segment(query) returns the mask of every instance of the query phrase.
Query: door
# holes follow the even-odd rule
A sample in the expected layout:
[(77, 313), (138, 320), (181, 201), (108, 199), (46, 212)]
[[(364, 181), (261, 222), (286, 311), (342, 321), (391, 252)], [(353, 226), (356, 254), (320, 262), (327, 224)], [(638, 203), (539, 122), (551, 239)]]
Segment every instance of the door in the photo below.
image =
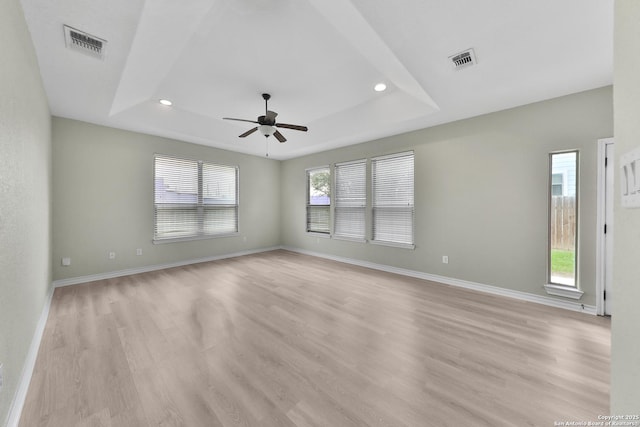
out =
[(615, 168), (614, 161), (614, 138), (606, 138), (598, 141), (597, 198), (597, 224), (598, 229), (597, 240), (596, 283), (596, 311), (598, 315), (611, 315), (612, 311), (614, 295), (613, 289), (613, 246), (614, 232), (613, 214), (614, 192), (614, 172)]
[(605, 218), (606, 232), (604, 238), (604, 250), (605, 254), (604, 267), (604, 292), (603, 296), (604, 304), (604, 315), (611, 315), (613, 300), (613, 293), (612, 289), (613, 281), (613, 250), (614, 226), (613, 217), (614, 195), (614, 145), (612, 140), (611, 143), (605, 144), (606, 165), (605, 182)]

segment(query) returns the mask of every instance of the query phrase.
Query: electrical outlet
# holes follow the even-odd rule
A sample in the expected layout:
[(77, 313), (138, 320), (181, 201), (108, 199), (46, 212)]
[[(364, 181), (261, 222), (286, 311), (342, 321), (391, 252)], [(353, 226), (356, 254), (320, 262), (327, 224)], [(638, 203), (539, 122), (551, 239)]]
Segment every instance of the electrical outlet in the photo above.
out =
[(112, 260), (116, 258), (116, 253), (114, 252), (109, 252), (108, 256), (110, 260)]
[(442, 263), (447, 264), (449, 263), (449, 259), (448, 256), (444, 255), (446, 256), (442, 256)]
[(67, 257), (63, 257), (61, 262), (62, 264), (62, 266), (70, 266), (71, 264), (71, 258)]
[(141, 248), (137, 248), (136, 250), (136, 254), (137, 256), (141, 256), (143, 253), (142, 249)]

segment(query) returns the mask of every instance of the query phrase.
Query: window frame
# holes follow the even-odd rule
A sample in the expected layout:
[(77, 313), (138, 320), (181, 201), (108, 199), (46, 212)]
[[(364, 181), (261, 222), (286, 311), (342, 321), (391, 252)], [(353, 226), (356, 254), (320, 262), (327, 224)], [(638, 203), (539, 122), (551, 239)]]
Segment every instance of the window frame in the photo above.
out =
[[(154, 212), (153, 217), (152, 244), (160, 244), (187, 241), (210, 239), (235, 236), (239, 235), (240, 223), (240, 173), (238, 165), (227, 165), (198, 159), (155, 153), (153, 157), (153, 208)], [(193, 162), (197, 163), (197, 204), (188, 205), (196, 209), (196, 226), (197, 230), (194, 234), (175, 237), (158, 237), (157, 232), (158, 223), (157, 208), (163, 203), (156, 203), (156, 166), (158, 158), (189, 162)], [(235, 204), (206, 204), (204, 201), (204, 185), (203, 172), (205, 164), (210, 166), (214, 166), (235, 169)], [(205, 212), (210, 209), (216, 209), (214, 208), (235, 209), (235, 231), (226, 231), (218, 233), (205, 233)], [(185, 209), (181, 205), (175, 208)], [(165, 206), (164, 209), (172, 209)]]
[[(371, 215), (371, 238), (370, 242), (374, 244), (409, 249), (415, 249), (415, 161), (415, 153), (412, 149), (411, 151), (400, 152), (371, 158), (371, 191), (370, 195)], [(400, 158), (401, 157), (411, 157), (412, 161), (412, 192), (411, 196), (412, 202), (409, 209), (411, 213), (411, 229), (410, 234), (411, 238), (411, 242), (405, 242), (385, 240), (376, 238), (376, 210), (389, 209), (392, 207), (376, 206), (376, 171), (378, 162)]]
[[(340, 240), (346, 240), (360, 242), (367, 242), (367, 217), (369, 196), (367, 189), (367, 173), (368, 163), (366, 158), (357, 160), (335, 163), (333, 169), (333, 183), (334, 187), (333, 208), (333, 229), (332, 238)], [(338, 182), (339, 176), (339, 169), (343, 167), (349, 167), (355, 165), (361, 166), (364, 168), (362, 177), (364, 194), (364, 200), (361, 206), (340, 206), (339, 191), (338, 186), (342, 184)], [(362, 235), (350, 235), (346, 233), (339, 233), (338, 228), (339, 212), (343, 209), (357, 209), (362, 214)]]
[[(331, 167), (328, 165), (306, 168), (305, 171), (305, 182), (306, 188), (305, 192), (306, 196), (305, 206), (305, 227), (306, 233), (320, 236), (329, 237), (331, 236), (331, 226), (332, 190), (331, 186), (332, 174)], [(310, 186), (311, 174), (316, 171), (320, 171), (323, 170), (327, 170), (329, 177), (329, 193), (328, 197), (329, 201), (328, 204), (311, 204), (311, 197)], [(326, 231), (313, 229), (310, 228), (310, 209), (319, 207), (326, 207), (327, 215), (327, 227)]]
[[(549, 152), (548, 158), (547, 185), (547, 256), (546, 265), (547, 267), (545, 288), (548, 294), (576, 299), (580, 299), (584, 293), (580, 289), (579, 261), (580, 223), (580, 217), (579, 213), (580, 207), (580, 150), (576, 149)], [(553, 161), (555, 155), (568, 154), (575, 153), (575, 202), (574, 239), (573, 243), (574, 247), (574, 267), (573, 284), (562, 283), (557, 281), (553, 281), (552, 277), (552, 215), (553, 197), (559, 196), (553, 194), (553, 176), (559, 173), (553, 174)], [(563, 195), (560, 197), (564, 197), (565, 187), (569, 187), (567, 175), (563, 173)]]

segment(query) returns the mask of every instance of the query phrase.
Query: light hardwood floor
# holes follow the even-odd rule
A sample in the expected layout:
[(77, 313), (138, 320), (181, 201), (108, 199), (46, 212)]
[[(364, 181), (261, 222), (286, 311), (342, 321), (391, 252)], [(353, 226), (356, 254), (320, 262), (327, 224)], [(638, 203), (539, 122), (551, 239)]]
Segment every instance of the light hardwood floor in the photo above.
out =
[(265, 253), (56, 289), (22, 417), (20, 427), (273, 426), (553, 426), (554, 421), (593, 420), (609, 411), (610, 320), (481, 293), (283, 251)]

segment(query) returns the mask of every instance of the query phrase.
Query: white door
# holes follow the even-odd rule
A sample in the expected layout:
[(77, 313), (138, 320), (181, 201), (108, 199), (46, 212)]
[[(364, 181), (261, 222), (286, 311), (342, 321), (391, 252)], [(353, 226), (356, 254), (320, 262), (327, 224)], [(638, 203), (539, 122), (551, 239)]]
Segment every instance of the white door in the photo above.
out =
[(604, 236), (604, 292), (603, 296), (604, 302), (604, 315), (611, 315), (612, 311), (613, 295), (612, 287), (613, 283), (613, 248), (614, 228), (613, 217), (614, 195), (614, 148), (613, 139), (610, 142), (605, 144), (606, 165), (605, 176), (605, 220), (606, 232)]
[(596, 276), (596, 311), (598, 315), (611, 315), (614, 295), (613, 290), (613, 243), (614, 233), (613, 214), (614, 192), (614, 172), (615, 168), (614, 161), (614, 138), (599, 139), (597, 154), (598, 159), (597, 176), (597, 219)]

